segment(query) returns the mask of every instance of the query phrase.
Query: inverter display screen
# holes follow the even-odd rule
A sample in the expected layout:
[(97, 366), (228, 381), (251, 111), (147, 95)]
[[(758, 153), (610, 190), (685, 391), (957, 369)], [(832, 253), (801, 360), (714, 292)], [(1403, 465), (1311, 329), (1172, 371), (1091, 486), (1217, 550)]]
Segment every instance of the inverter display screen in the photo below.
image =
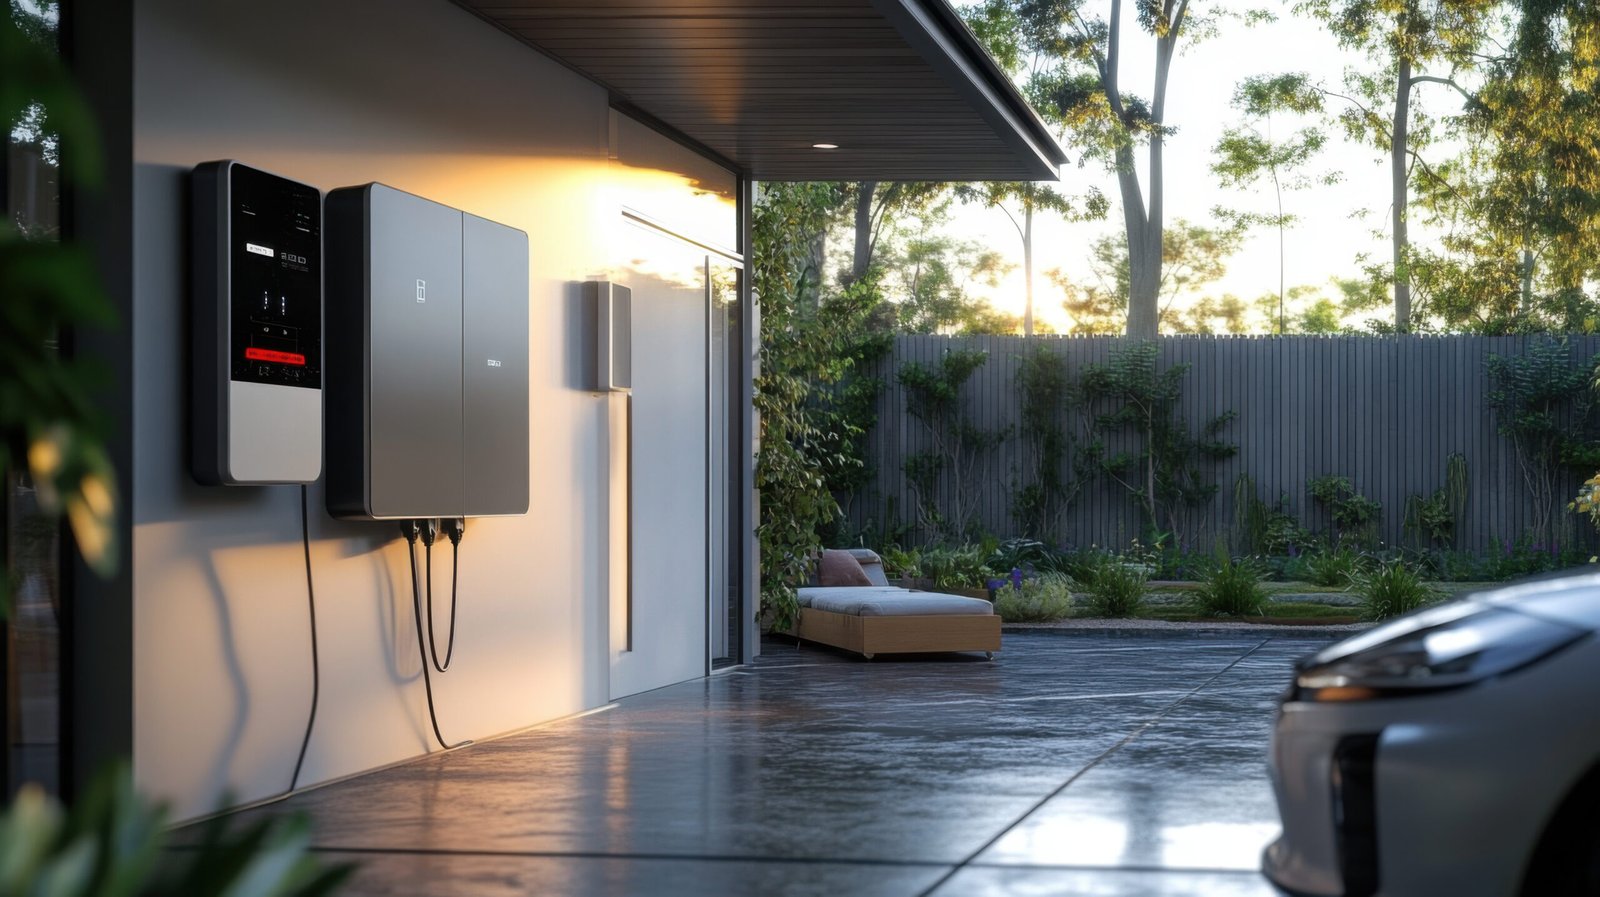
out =
[(230, 167), (231, 336), (230, 373), (231, 380), (312, 388), (321, 387), (321, 199), (316, 189), (237, 164)]

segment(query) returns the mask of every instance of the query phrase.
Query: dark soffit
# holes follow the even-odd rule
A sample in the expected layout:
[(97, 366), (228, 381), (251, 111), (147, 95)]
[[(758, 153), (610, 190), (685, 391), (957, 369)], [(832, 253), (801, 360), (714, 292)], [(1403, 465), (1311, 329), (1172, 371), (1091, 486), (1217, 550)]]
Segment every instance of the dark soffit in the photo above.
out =
[[(607, 88), (614, 103), (666, 125), (761, 180), (1054, 180), (1065, 156), (1045, 126), (944, 0), (456, 0), (463, 7)], [(814, 143), (838, 144), (837, 150), (815, 150)]]

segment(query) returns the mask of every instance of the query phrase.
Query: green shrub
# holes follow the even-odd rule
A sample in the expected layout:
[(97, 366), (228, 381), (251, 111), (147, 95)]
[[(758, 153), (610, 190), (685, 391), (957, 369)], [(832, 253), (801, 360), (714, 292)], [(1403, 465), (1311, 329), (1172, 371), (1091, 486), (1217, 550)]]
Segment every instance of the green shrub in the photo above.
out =
[(1000, 542), (987, 560), (987, 565), (994, 570), (1008, 573), (1012, 569), (1039, 569), (1050, 570), (1054, 559), (1054, 552), (1048, 545), (1037, 540), (1025, 538), (1013, 538)]
[(995, 609), (1005, 623), (1033, 623), (1052, 622), (1068, 617), (1072, 604), (1072, 582), (1067, 576), (1056, 574), (1047, 574), (1023, 581), (1020, 590), (1008, 585), (996, 591)]
[(1314, 552), (1292, 554), (1285, 556), (1268, 556), (1265, 560), (1267, 571), (1273, 579), (1289, 582), (1314, 582), (1309, 566), (1310, 560), (1316, 556)]
[(982, 544), (967, 543), (957, 546), (930, 546), (921, 551), (919, 562), (920, 575), (932, 580), (937, 589), (966, 589), (983, 588), (988, 580), (1000, 574), (987, 563), (995, 548), (993, 542)]
[(1462, 550), (1440, 549), (1425, 554), (1426, 564), (1425, 569), (1431, 579), (1448, 582), (1477, 582), (1486, 578), (1485, 564), (1476, 553)]
[(1314, 584), (1327, 587), (1343, 587), (1352, 584), (1362, 572), (1362, 560), (1359, 554), (1347, 546), (1341, 545), (1336, 547), (1325, 548), (1306, 557), (1303, 568), (1306, 574)]
[(1244, 552), (1254, 554), (1280, 555), (1311, 542), (1311, 534), (1288, 509), (1290, 497), (1281, 494), (1276, 503), (1269, 506), (1258, 497), (1254, 480), (1249, 474), (1241, 474), (1236, 481), (1234, 499), (1238, 546)]
[(1147, 575), (1142, 568), (1120, 562), (1112, 557), (1106, 557), (1093, 571), (1086, 584), (1088, 608), (1093, 615), (1103, 617), (1134, 617), (1143, 606)]
[(917, 549), (903, 550), (896, 546), (891, 545), (884, 548), (879, 554), (882, 561), (886, 576), (901, 578), (921, 576), (921, 554)]
[(1211, 566), (1195, 595), (1201, 611), (1205, 616), (1261, 616), (1268, 597), (1261, 586), (1261, 570), (1248, 559), (1235, 559), (1223, 551)]
[(1352, 539), (1365, 543), (1373, 541), (1382, 510), (1380, 503), (1358, 493), (1350, 480), (1341, 476), (1329, 475), (1312, 479), (1306, 484), (1314, 501), (1324, 506), (1332, 518), (1337, 538), (1341, 540)]
[(1100, 566), (1108, 562), (1116, 562), (1117, 558), (1113, 555), (1098, 549), (1091, 548), (1065, 551), (1058, 555), (1053, 572), (1061, 572), (1080, 584), (1086, 584), (1092, 581)]
[(1408, 613), (1435, 602), (1441, 597), (1409, 567), (1398, 561), (1381, 565), (1371, 573), (1360, 576), (1356, 584), (1362, 596), (1363, 618), (1370, 620), (1382, 620)]

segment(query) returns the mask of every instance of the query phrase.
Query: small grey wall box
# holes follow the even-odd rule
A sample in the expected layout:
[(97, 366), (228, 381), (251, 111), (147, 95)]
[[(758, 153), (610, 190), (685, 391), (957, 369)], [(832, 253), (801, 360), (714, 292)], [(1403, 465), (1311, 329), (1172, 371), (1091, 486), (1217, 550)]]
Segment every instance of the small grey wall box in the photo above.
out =
[(629, 392), (632, 387), (632, 337), (631, 288), (608, 281), (590, 281), (583, 284), (587, 302), (592, 309), (597, 333), (596, 352), (595, 390)]
[(328, 236), (328, 508), (336, 517), (372, 519), (443, 518), (524, 514), (529, 502), (528, 239), (521, 231), (379, 184), (331, 190), (326, 201)]
[(322, 201), (318, 189), (229, 160), (204, 163), (192, 175), (191, 469), (196, 479), (206, 485), (309, 483), (320, 476), (322, 457)]

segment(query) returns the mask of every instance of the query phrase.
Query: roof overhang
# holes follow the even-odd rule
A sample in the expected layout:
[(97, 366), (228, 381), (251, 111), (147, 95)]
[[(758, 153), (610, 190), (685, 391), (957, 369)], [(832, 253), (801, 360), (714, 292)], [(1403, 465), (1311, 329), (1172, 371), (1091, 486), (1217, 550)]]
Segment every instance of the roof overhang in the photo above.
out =
[(760, 180), (1054, 180), (1066, 156), (1047, 129), (945, 0), (456, 0), (460, 5), (609, 89), (613, 104), (664, 124)]

